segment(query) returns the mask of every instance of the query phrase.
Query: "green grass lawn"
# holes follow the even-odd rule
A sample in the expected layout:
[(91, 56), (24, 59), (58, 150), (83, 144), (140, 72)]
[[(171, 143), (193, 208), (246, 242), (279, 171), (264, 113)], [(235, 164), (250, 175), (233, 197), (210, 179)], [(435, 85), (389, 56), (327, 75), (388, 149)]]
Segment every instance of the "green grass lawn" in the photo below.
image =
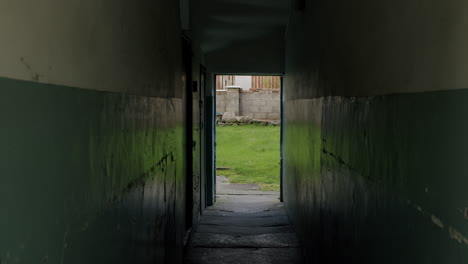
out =
[(241, 126), (231, 126), (217, 127), (216, 137), (216, 143), (217, 167), (228, 167), (232, 170), (218, 170), (216, 175), (223, 175), (229, 178), (231, 183), (256, 183), (260, 185), (261, 190), (268, 191), (279, 191), (280, 173), (280, 126), (245, 125)]

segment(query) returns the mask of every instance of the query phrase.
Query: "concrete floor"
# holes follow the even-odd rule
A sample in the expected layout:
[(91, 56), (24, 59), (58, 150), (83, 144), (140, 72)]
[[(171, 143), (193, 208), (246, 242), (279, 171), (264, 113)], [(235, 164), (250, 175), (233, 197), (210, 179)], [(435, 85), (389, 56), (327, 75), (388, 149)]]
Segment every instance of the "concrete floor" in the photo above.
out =
[(256, 190), (255, 186), (248, 185), (230, 184), (221, 177), (217, 178), (217, 201), (215, 205), (206, 209), (202, 218), (189, 243), (185, 262), (192, 264), (233, 264), (264, 263), (281, 264), (286, 263), (290, 264), (301, 263), (301, 249), (293, 229), (288, 220), (282, 204), (278, 201), (279, 193), (273, 192), (263, 192)]

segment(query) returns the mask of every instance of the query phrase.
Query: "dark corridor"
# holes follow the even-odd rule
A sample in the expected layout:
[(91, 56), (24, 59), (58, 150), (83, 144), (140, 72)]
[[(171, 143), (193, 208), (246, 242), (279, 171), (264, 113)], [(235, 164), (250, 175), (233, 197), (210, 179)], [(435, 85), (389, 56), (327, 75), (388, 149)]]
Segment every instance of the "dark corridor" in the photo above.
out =
[[(357, 263), (361, 264), (468, 263), (468, 158), (466, 154), (468, 147), (468, 0), (427, 1), (407, 0), (182, 0), (176, 1), (88, 0), (74, 1), (52, 0), (2, 0), (0, 6), (0, 154), (0, 263), (94, 264), (226, 262), (241, 257), (257, 263)], [(215, 76), (225, 74), (282, 76), (282, 181), (282, 203), (268, 196), (216, 195), (214, 118), (216, 114)]]

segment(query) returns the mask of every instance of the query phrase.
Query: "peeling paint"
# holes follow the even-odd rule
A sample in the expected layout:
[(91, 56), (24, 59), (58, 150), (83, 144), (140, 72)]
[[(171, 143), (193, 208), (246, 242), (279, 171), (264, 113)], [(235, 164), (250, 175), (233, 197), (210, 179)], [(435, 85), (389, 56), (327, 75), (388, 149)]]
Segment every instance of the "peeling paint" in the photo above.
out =
[(425, 213), (421, 206), (417, 205), (416, 204), (416, 208), (420, 213), (425, 214)]
[[(410, 205), (416, 209), (417, 211), (425, 216), (429, 216), (430, 213), (426, 212), (422, 207), (418, 205), (414, 205), (410, 200), (407, 200), (407, 204)], [(442, 229), (444, 229), (444, 225), (442, 221), (438, 217), (433, 214), (431, 216), (430, 214), (431, 221), (437, 226)]]
[(444, 226), (441, 220), (434, 215), (432, 215), (431, 218), (432, 222), (436, 225), (442, 229), (444, 228)]
[(468, 239), (462, 234), (457, 230), (450, 226), (449, 229), (449, 233), (451, 238), (455, 240), (459, 243), (461, 244), (463, 243), (468, 245)]

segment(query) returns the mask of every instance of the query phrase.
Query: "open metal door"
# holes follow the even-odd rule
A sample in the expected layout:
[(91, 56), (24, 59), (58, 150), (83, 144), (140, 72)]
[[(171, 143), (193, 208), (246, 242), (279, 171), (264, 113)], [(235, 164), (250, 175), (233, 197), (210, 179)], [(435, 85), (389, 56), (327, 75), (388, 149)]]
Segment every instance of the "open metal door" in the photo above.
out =
[(205, 122), (205, 164), (206, 168), (205, 173), (206, 185), (206, 205), (210, 206), (214, 204), (216, 199), (216, 166), (215, 159), (216, 129), (216, 125), (215, 121), (216, 115), (215, 79), (216, 79), (214, 74), (205, 74), (206, 79), (205, 86), (205, 106), (204, 110)]
[(281, 84), (280, 85), (280, 201), (283, 202), (283, 179), (284, 175), (283, 173), (284, 171), (283, 166), (284, 162), (283, 157), (283, 153), (284, 147), (283, 149), (284, 139), (284, 125), (285, 127), (284, 120), (284, 104), (283, 77), (281, 77), (280, 80)]

